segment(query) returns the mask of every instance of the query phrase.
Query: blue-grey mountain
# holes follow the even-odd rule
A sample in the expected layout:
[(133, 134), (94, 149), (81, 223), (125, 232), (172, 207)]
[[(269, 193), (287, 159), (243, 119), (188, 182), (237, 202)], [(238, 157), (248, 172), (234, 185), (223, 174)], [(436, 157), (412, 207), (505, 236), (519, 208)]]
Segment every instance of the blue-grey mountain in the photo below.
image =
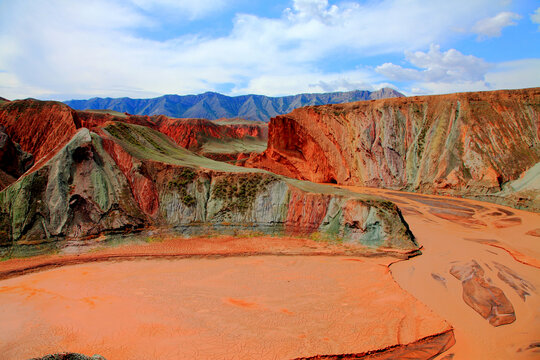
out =
[(181, 118), (204, 118), (208, 119), (231, 118), (243, 118), (249, 120), (269, 121), (271, 117), (288, 113), (297, 108), (310, 105), (319, 105), (334, 104), (366, 100), (374, 100), (383, 98), (400, 97), (404, 95), (390, 88), (384, 88), (377, 91), (357, 90), (346, 92), (303, 94), (279, 97), (269, 97), (262, 95), (246, 95), (232, 97), (212, 92), (196, 95), (165, 95), (160, 97), (148, 99), (116, 98), (94, 98), (87, 100), (76, 100), (64, 101), (68, 105), (76, 110), (97, 109), (108, 109), (138, 115), (155, 115), (162, 114), (170, 117)]

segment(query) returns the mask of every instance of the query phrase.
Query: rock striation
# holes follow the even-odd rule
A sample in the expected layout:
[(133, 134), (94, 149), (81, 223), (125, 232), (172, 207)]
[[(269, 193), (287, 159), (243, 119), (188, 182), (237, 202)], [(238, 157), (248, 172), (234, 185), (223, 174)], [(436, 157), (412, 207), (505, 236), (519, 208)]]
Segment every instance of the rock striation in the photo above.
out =
[(397, 189), (422, 192), (474, 197), (540, 211), (540, 197), (531, 173), (513, 187), (523, 190), (518, 196), (512, 196), (513, 190), (509, 186), (540, 162), (540, 88), (529, 89), (385, 99), (344, 104), (306, 107), (272, 119), (269, 126), (269, 137), (267, 150), (263, 154), (254, 156), (245, 162), (246, 166), (264, 169), (288, 176), (309, 181)]
[(449, 272), (456, 278), (462, 282), (464, 302), (489, 322), (492, 326), (499, 326), (512, 323), (516, 320), (514, 309), (512, 304), (501, 289), (491, 284), (489, 278), (485, 277), (483, 268), (474, 260), (467, 263), (453, 265)]
[[(104, 121), (98, 126), (100, 117), (90, 116), (83, 119), (78, 113), (67, 115), (62, 112), (61, 128), (76, 131), (61, 148), (54, 147), (46, 141), (38, 142), (15, 132), (42, 157), (40, 162), (18, 180), (0, 193), (0, 228), (3, 251), (24, 251), (28, 248), (43, 246), (59, 246), (65, 241), (95, 237), (102, 234), (131, 232), (150, 227), (172, 229), (190, 234), (216, 229), (222, 231), (246, 229), (279, 234), (288, 233), (357, 242), (373, 249), (385, 248), (414, 253), (419, 249), (398, 208), (393, 203), (370, 196), (364, 196), (326, 186), (289, 179), (256, 169), (237, 167), (200, 156), (180, 147), (164, 134), (152, 129), (158, 122), (150, 126), (137, 125), (142, 119), (126, 121)], [(53, 122), (37, 128), (58, 134)], [(76, 127), (83, 123), (93, 129)]]
[(5, 131), (5, 127), (0, 124), (0, 190), (12, 183), (33, 165), (33, 156), (21, 149), (20, 145), (12, 141), (9, 135)]
[[(229, 160), (246, 159), (254, 152), (261, 153), (266, 147), (268, 129), (265, 123), (239, 120), (222, 120), (213, 122), (205, 119), (172, 119), (165, 116), (151, 116), (132, 115), (109, 110), (75, 111), (62, 103), (50, 101), (40, 101), (32, 99), (7, 102), (0, 103), (0, 122), (5, 128), (5, 132), (16, 143), (20, 144), (22, 151), (32, 154), (37, 164), (41, 164), (47, 161), (69, 141), (80, 128), (98, 129), (108, 122), (115, 121), (145, 126), (162, 132), (171, 138), (179, 145), (195, 152), (208, 155), (218, 160)], [(11, 176), (18, 177), (21, 173)]]

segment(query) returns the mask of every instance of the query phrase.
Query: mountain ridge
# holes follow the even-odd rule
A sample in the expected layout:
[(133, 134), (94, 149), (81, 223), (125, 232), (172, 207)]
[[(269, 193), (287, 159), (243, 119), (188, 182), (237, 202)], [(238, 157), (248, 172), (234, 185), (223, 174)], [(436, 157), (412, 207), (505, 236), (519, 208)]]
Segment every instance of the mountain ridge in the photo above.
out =
[(177, 118), (204, 118), (213, 120), (223, 118), (241, 118), (258, 121), (266, 121), (275, 116), (288, 113), (297, 108), (309, 105), (320, 105), (341, 103), (365, 100), (373, 100), (392, 97), (403, 97), (404, 95), (390, 88), (384, 88), (376, 91), (358, 90), (343, 92), (321, 93), (307, 93), (278, 97), (273, 97), (252, 94), (233, 97), (214, 92), (207, 92), (195, 95), (179, 95), (169, 94), (154, 98), (140, 99), (133, 99), (128, 97), (116, 98), (104, 98), (96, 97), (85, 100), (68, 100), (63, 102), (75, 110), (102, 109), (108, 109), (138, 115), (164, 115)]

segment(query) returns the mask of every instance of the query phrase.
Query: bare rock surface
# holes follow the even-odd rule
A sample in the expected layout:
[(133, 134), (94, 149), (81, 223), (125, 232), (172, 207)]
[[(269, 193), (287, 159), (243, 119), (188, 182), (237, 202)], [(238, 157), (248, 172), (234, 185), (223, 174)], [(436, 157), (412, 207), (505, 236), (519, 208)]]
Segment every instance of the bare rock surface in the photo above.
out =
[(263, 154), (254, 156), (245, 162), (246, 166), (262, 168), (288, 176), (318, 182), (397, 189), (419, 192), (464, 196), (540, 211), (540, 187), (539, 183), (540, 159), (540, 88), (386, 99), (343, 104), (301, 108), (273, 118), (270, 123), (268, 148)]

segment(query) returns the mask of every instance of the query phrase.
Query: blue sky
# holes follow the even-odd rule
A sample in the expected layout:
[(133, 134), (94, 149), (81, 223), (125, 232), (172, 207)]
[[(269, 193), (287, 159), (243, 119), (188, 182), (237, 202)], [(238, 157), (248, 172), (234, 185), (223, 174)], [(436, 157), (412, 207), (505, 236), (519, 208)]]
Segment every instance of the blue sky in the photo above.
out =
[(283, 1), (213, 0), (47, 0), (0, 0), (0, 96), (13, 99), (30, 97), (55, 100), (82, 99), (97, 96), (146, 98), (169, 94), (194, 94), (214, 90), (228, 95), (257, 94), (275, 96), (309, 92), (345, 91), (355, 89), (373, 90), (389, 86), (410, 95), (418, 95), (540, 86), (540, 4), (536, 1), (512, 0), (390, 0), (370, 1), (293, 0)]

